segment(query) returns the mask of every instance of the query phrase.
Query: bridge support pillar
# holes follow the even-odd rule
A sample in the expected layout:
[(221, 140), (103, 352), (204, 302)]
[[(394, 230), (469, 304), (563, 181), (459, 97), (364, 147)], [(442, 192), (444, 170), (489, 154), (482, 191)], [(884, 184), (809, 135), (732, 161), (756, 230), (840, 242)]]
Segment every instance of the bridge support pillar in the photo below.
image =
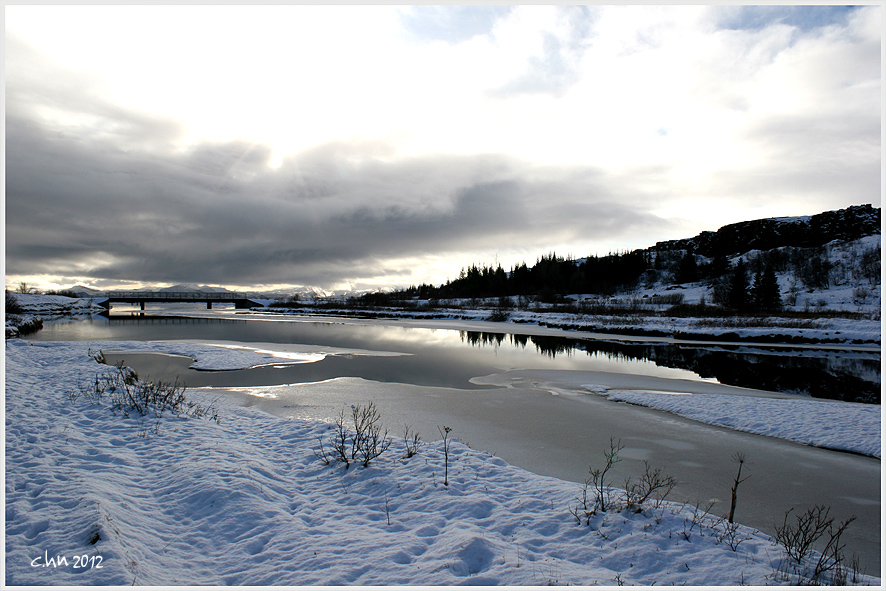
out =
[(143, 301), (142, 301), (138, 303), (140, 303), (140, 308), (141, 310), (145, 310), (145, 302)]
[(211, 301), (207, 301), (207, 309), (212, 309), (212, 303)]

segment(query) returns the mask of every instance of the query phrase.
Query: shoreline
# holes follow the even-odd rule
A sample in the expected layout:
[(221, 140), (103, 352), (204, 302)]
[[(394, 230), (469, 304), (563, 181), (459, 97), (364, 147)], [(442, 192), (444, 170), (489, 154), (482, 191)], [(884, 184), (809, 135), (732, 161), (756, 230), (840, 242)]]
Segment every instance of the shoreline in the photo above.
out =
[[(486, 320), (488, 315), (479, 311), (473, 315), (457, 314), (428, 316), (423, 314), (401, 313), (381, 313), (377, 316), (346, 313), (338, 315), (327, 310), (313, 311), (305, 309), (289, 312), (281, 312), (257, 308), (246, 312), (238, 311), (236, 316), (265, 316), (295, 320), (302, 318), (329, 320), (333, 322), (345, 320), (357, 323), (369, 322), (390, 325), (406, 325), (424, 328), (445, 328), (470, 331), (479, 328), (484, 332), (534, 336), (555, 336), (637, 343), (748, 346), (867, 352), (879, 353), (881, 349), (880, 341), (871, 339), (849, 342), (844, 338), (827, 340), (795, 334), (742, 335), (729, 328), (724, 328), (724, 332), (689, 332), (678, 330), (647, 329), (626, 326), (610, 328), (598, 325), (558, 322), (516, 318), (501, 322)], [(667, 324), (671, 320), (664, 317), (662, 324)], [(200, 316), (199, 312), (188, 315)], [(532, 313), (539, 316), (545, 313)]]

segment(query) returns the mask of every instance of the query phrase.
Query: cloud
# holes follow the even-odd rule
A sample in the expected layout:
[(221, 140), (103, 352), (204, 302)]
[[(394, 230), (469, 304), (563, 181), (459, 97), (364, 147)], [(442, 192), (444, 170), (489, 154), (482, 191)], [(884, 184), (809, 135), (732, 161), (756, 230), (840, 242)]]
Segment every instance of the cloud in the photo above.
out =
[(422, 5), (410, 7), (399, 13), (400, 21), (405, 30), (422, 40), (439, 41), (455, 44), (468, 40), (476, 36), (488, 34), (492, 31), (497, 21), (508, 16), (512, 10), (512, 6), (480, 5), (450, 6), (435, 6)]
[[(549, 250), (577, 256), (650, 245), (756, 216), (806, 214), (880, 199), (880, 6), (823, 13), (797, 9), (765, 16), (728, 7), (570, 7), (519, 6), (395, 9), (285, 11), (254, 41), (262, 51), (251, 54), (245, 26), (236, 49), (226, 48), (218, 31), (190, 39), (186, 19), (175, 21), (173, 45), (142, 54), (117, 33), (118, 56), (133, 56), (131, 72), (115, 67), (126, 61), (112, 56), (94, 66), (105, 50), (100, 27), (89, 29), (96, 39), (71, 49), (78, 59), (59, 54), (73, 28), (32, 17), (28, 36), (15, 27), (7, 38), (7, 273), (91, 278), (97, 282), (359, 285), (440, 281), (472, 262), (529, 262)], [(219, 11), (227, 31), (241, 17), (258, 24), (269, 13)], [(238, 73), (258, 68), (253, 75), (224, 76), (226, 64), (236, 56)], [(126, 13), (152, 16), (151, 24), (163, 29), (163, 11)], [(198, 52), (187, 47), (205, 38)]]
[(838, 24), (844, 25), (851, 12), (859, 8), (855, 6), (840, 5), (828, 6), (823, 5), (815, 6), (764, 6), (727, 6), (717, 7), (720, 14), (718, 25), (723, 28), (738, 30), (760, 30), (778, 24), (796, 27), (802, 31), (807, 32), (817, 28)]
[(525, 94), (548, 93), (560, 97), (566, 90), (580, 79), (580, 63), (589, 44), (593, 26), (597, 19), (597, 11), (588, 6), (556, 6), (554, 22), (539, 31), (541, 42), (540, 55), (528, 55), (523, 73), (498, 88), (492, 90), (490, 94), (496, 97), (505, 97)]
[[(7, 207), (7, 272), (13, 275), (43, 273), (123, 280), (236, 284), (303, 284), (327, 287), (375, 278), (391, 261), (495, 250), (514, 244), (543, 251), (548, 245), (592, 238), (603, 242), (651, 220), (640, 201), (629, 205), (605, 188), (602, 171), (538, 169), (504, 156), (430, 156), (386, 162), (374, 156), (386, 150), (372, 146), (325, 145), (284, 160), (278, 168), (268, 167), (268, 147), (241, 142), (205, 143), (161, 156), (147, 152), (119, 149), (110, 138), (83, 144), (76, 135), (47, 131), (23, 117), (8, 118)], [(157, 129), (174, 128), (158, 121)], [(416, 283), (428, 279), (414, 275)]]

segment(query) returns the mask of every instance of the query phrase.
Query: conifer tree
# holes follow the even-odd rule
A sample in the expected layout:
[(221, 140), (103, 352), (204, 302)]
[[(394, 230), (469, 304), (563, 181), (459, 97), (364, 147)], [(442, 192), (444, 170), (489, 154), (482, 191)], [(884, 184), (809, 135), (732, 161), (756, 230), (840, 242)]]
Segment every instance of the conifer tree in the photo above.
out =
[(732, 271), (729, 285), (728, 300), (729, 307), (738, 310), (745, 310), (748, 306), (748, 282), (746, 265), (740, 257)]
[(686, 252), (679, 264), (676, 276), (677, 283), (690, 283), (698, 281), (698, 269), (696, 260), (691, 248), (686, 251)]
[(778, 283), (772, 265), (765, 268), (761, 273), (758, 273), (758, 278), (755, 282), (755, 303), (758, 308), (764, 310), (776, 310), (780, 309), (782, 305)]

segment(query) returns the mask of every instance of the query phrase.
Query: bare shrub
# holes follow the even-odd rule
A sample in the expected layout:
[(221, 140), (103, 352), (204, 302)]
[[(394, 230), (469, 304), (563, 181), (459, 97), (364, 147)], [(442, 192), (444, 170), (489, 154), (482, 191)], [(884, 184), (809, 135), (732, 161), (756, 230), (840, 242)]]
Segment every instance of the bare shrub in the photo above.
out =
[(342, 462), (346, 468), (350, 467), (351, 461), (357, 460), (365, 467), (385, 452), (392, 445), (392, 440), (388, 435), (388, 431), (382, 428), (380, 414), (374, 403), (370, 402), (367, 406), (356, 405), (351, 407), (350, 422), (348, 426), (345, 409), (341, 411), (334, 425), (334, 432), (331, 438), (325, 444), (322, 437), (318, 438), (319, 448), (313, 453), (327, 465), (334, 460)]
[(452, 430), (450, 427), (444, 426), (442, 428), (438, 427), (442, 437), (443, 437), (444, 449), (444, 486), (449, 486), (448, 477), (449, 451), (449, 434)]
[[(776, 526), (776, 540), (784, 549), (788, 557), (798, 569), (798, 576), (818, 583), (826, 573), (830, 573), (832, 582), (846, 581), (849, 571), (854, 571), (853, 578), (857, 578), (857, 569), (848, 567), (843, 552), (845, 545), (842, 541), (842, 537), (848, 527), (856, 518), (852, 516), (836, 526), (829, 507), (817, 505), (796, 516), (795, 524), (789, 523), (789, 516), (793, 512), (793, 508), (786, 512), (782, 526)], [(825, 543), (814, 565), (804, 565), (804, 561), (811, 553), (816, 542), (825, 539)], [(853, 559), (852, 565), (857, 567), (857, 559)]]
[(828, 539), (820, 554), (813, 571), (812, 577), (813, 581), (819, 581), (824, 574), (830, 572), (838, 573), (842, 574), (845, 570), (845, 557), (843, 553), (845, 546), (841, 541), (842, 536), (846, 529), (856, 518), (853, 516), (848, 519), (837, 526), (828, 528)]
[(829, 517), (829, 508), (818, 505), (796, 516), (796, 525), (788, 524), (788, 520), (793, 508), (786, 512), (782, 527), (776, 527), (776, 539), (784, 548), (789, 558), (798, 564), (802, 563), (816, 541), (824, 535), (833, 522), (833, 518)]
[(654, 507), (658, 507), (676, 486), (677, 482), (674, 478), (668, 475), (663, 475), (660, 468), (651, 468), (648, 462), (644, 461), (644, 471), (637, 483), (632, 483), (629, 477), (625, 482), (625, 506), (629, 509), (641, 510), (645, 502), (650, 498), (654, 499)]
[[(569, 509), (570, 513), (574, 516), (580, 525), (583, 521), (588, 526), (591, 516), (598, 512), (605, 512), (610, 506), (616, 493), (611, 487), (611, 482), (607, 482), (607, 475), (613, 466), (620, 461), (617, 453), (624, 447), (620, 441), (616, 442), (614, 438), (610, 438), (609, 449), (604, 452), (605, 462), (603, 468), (594, 469), (589, 467), (590, 474), (583, 484), (577, 505)], [(589, 490), (593, 495), (593, 499), (589, 494)]]
[(410, 427), (406, 425), (404, 436), (405, 453), (404, 458), (410, 458), (417, 454), (420, 448), (425, 443), (421, 440), (418, 432), (411, 431)]
[(350, 466), (351, 457), (348, 452), (349, 448), (348, 442), (350, 437), (345, 419), (345, 411), (342, 409), (334, 424), (334, 433), (329, 442), (330, 450), (327, 451), (322, 437), (318, 437), (319, 446), (319, 450), (315, 450), (315, 455), (327, 464), (334, 460), (340, 461), (345, 464), (346, 469)]
[(865, 304), (872, 293), (868, 287), (862, 286), (858, 286), (853, 289), (853, 301), (855, 304), (860, 306)]
[(697, 527), (700, 532), (705, 526), (715, 529), (722, 523), (723, 519), (715, 516), (710, 512), (717, 500), (710, 500), (706, 508), (702, 509), (700, 500), (694, 507), (693, 514), (691, 519), (685, 519), (683, 530), (680, 535), (687, 541), (689, 541), (693, 532)]
[(355, 431), (352, 446), (352, 457), (360, 460), (364, 467), (368, 466), (371, 461), (378, 457), (392, 445), (392, 439), (388, 437), (387, 429), (382, 430), (380, 413), (371, 401), (366, 407), (352, 406), (352, 415)]
[(728, 522), (722, 525), (722, 530), (715, 534), (719, 543), (726, 543), (733, 551), (737, 551), (740, 544), (745, 541), (753, 539), (739, 523)]
[(616, 443), (613, 438), (610, 438), (610, 446), (608, 450), (604, 452), (605, 463), (603, 469), (598, 469), (590, 470), (591, 480), (596, 493), (596, 504), (600, 511), (606, 512), (609, 503), (608, 492), (612, 484), (606, 482), (606, 476), (613, 466), (621, 460), (618, 456), (618, 452), (624, 448), (620, 440)]
[[(139, 380), (136, 372), (122, 364), (115, 365), (113, 371), (97, 373), (90, 384), (81, 384), (67, 393), (67, 398), (73, 403), (82, 395), (92, 403), (101, 404), (107, 399), (113, 412), (119, 412), (125, 417), (135, 414), (141, 416), (152, 414), (158, 418), (167, 412), (180, 416), (199, 418), (206, 417), (219, 423), (219, 412), (214, 405), (205, 406), (188, 399), (185, 394), (186, 388), (177, 382), (170, 383), (146, 381)], [(102, 354), (92, 355), (96, 358)]]

